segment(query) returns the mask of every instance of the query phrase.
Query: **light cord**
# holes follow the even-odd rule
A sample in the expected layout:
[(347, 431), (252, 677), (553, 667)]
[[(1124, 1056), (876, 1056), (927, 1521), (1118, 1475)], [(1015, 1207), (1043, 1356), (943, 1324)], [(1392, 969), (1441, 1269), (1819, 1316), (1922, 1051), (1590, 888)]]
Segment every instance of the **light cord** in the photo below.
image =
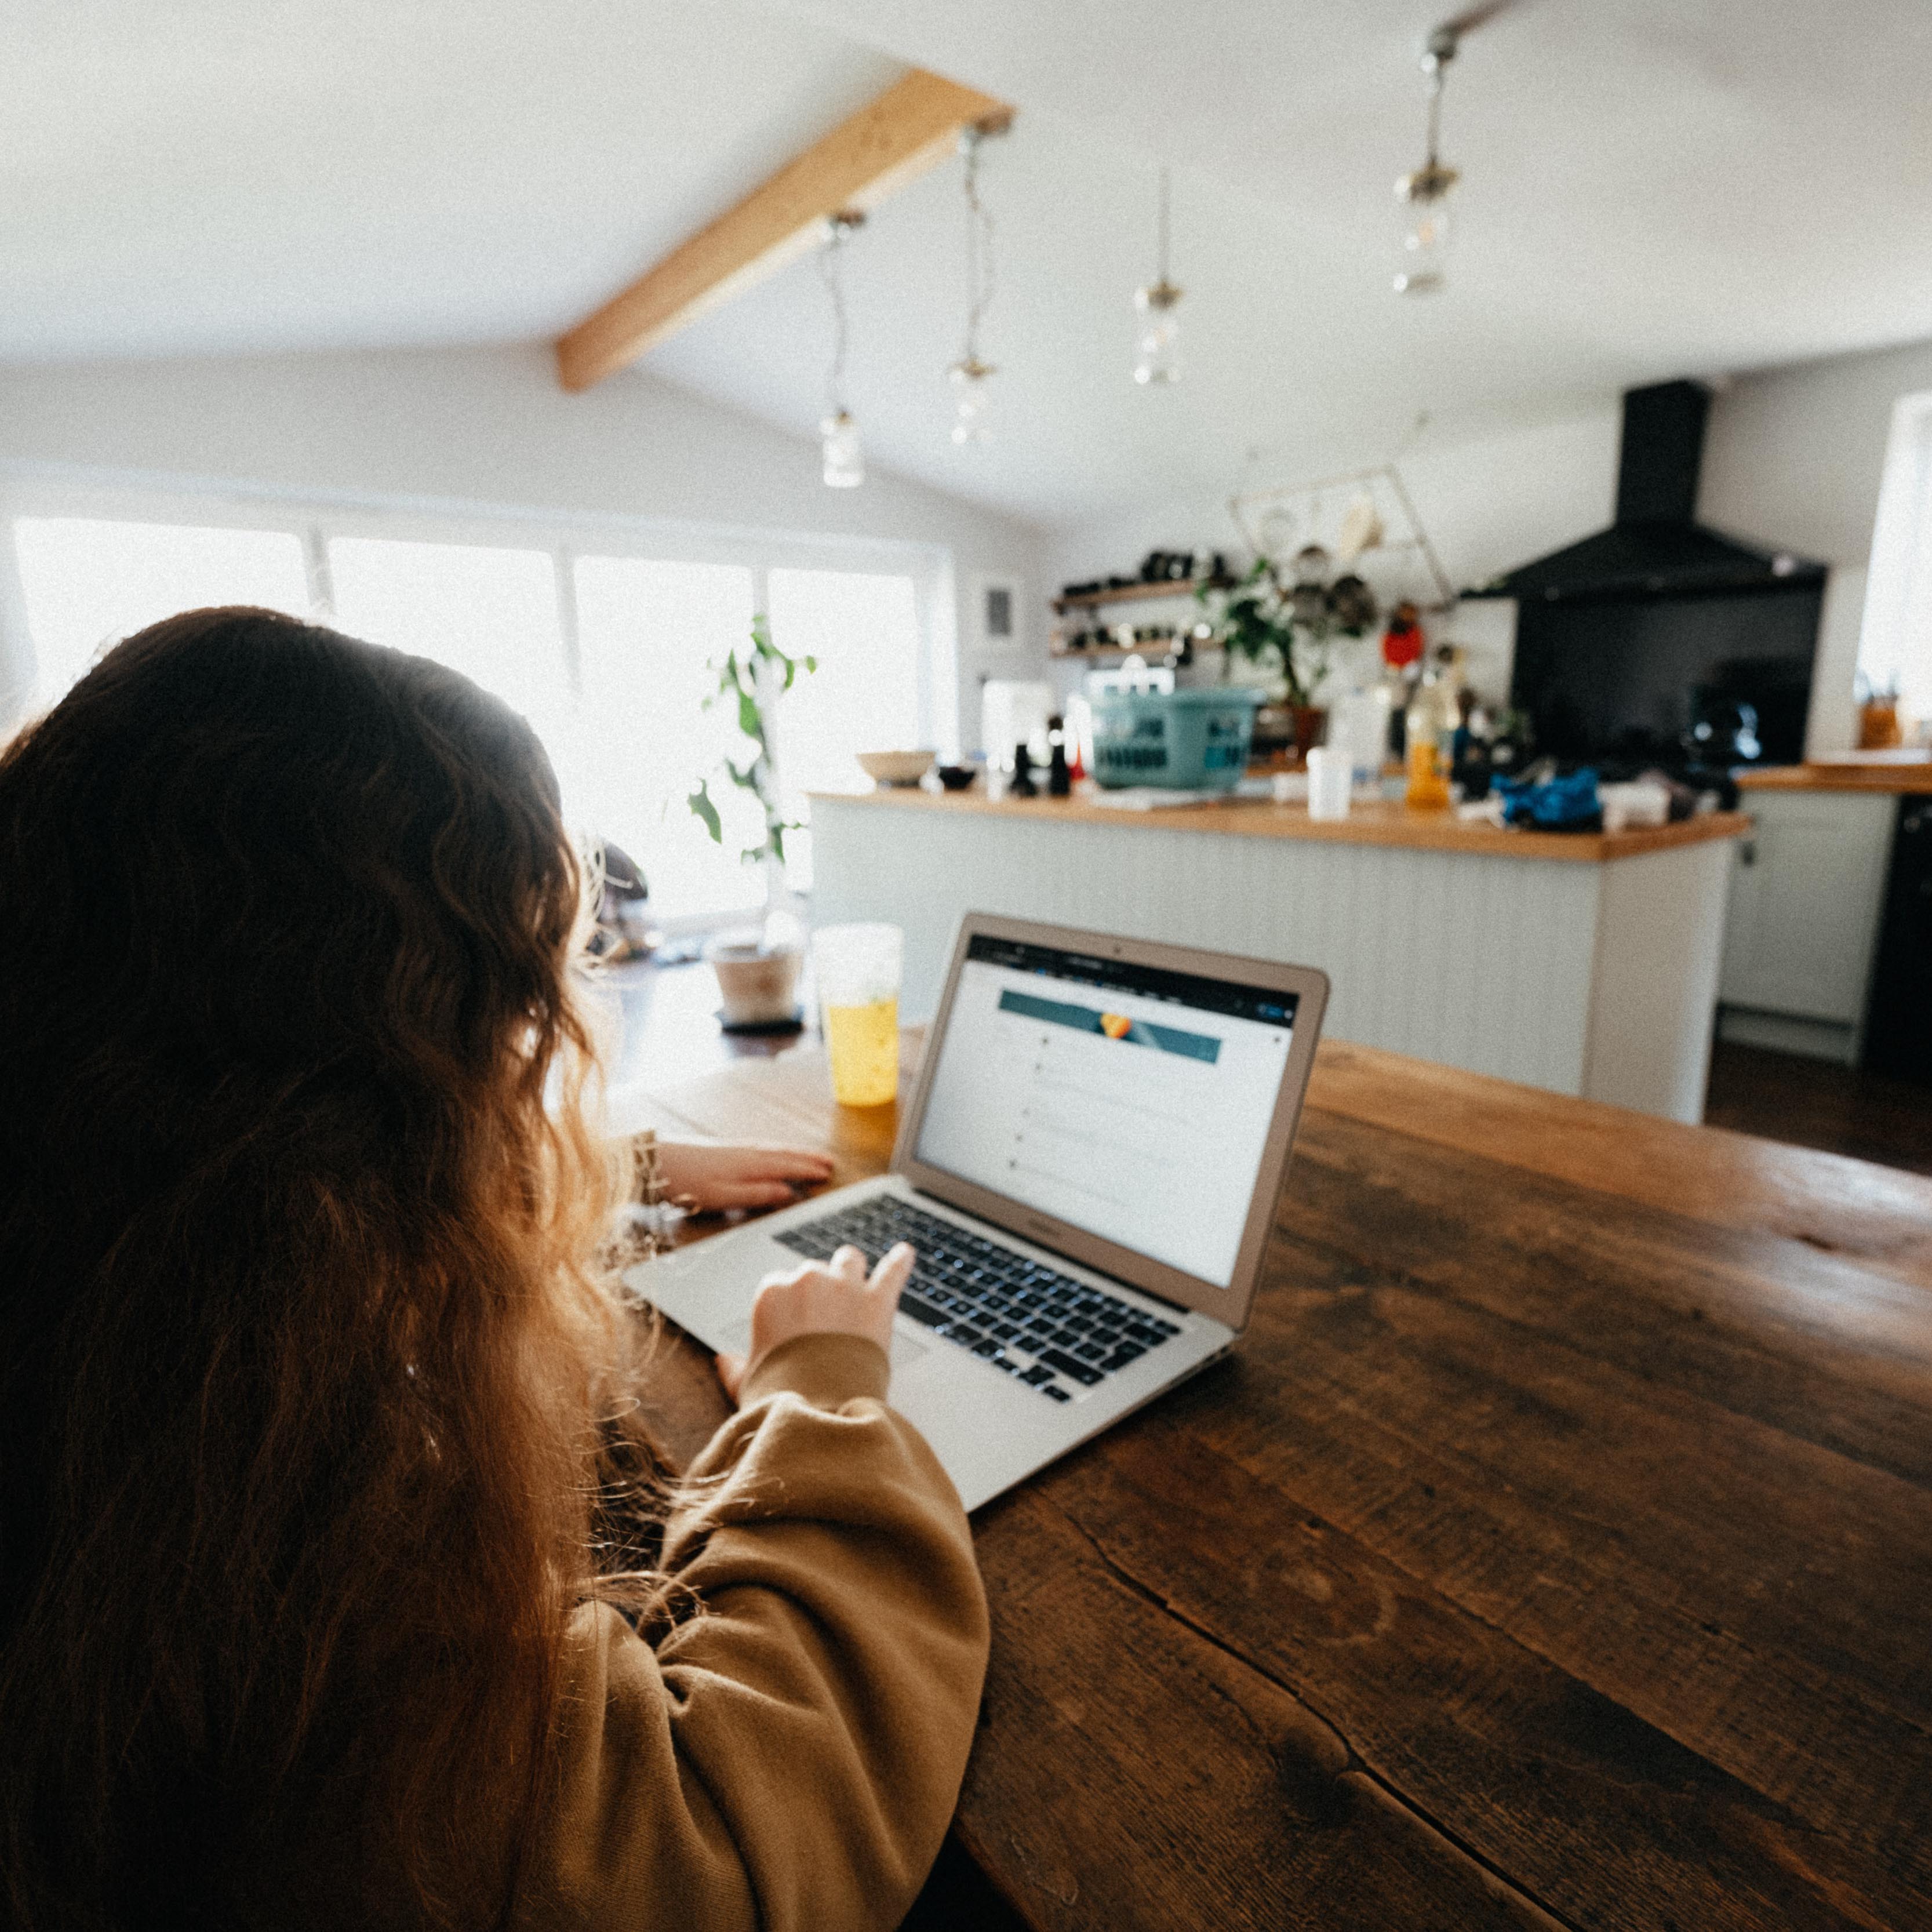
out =
[(980, 153), (984, 136), (978, 128), (968, 128), (964, 136), (965, 160), (964, 186), (968, 213), (968, 272), (969, 307), (963, 362), (970, 366), (979, 362), (979, 334), (981, 322), (994, 295), (994, 223), (980, 199), (978, 186)]
[(848, 315), (843, 287), (842, 251), (848, 230), (848, 224), (835, 217), (830, 221), (829, 237), (818, 253), (818, 269), (830, 300), (833, 317), (833, 350), (826, 382), (827, 415), (833, 418), (844, 412), (843, 382), (847, 357), (848, 333)]
[(1164, 286), (1169, 283), (1170, 199), (1170, 170), (1164, 164), (1160, 172), (1157, 262), (1157, 283)]

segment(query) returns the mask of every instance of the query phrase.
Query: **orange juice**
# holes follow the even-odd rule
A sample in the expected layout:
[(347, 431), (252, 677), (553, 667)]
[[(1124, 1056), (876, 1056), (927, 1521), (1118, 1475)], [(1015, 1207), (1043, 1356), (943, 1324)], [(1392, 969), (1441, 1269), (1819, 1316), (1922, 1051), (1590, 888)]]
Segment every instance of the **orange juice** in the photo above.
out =
[(834, 1098), (842, 1106), (871, 1106), (888, 1103), (896, 1098), (898, 1052), (898, 1002), (896, 996), (859, 1004), (824, 1006), (824, 1016)]
[(1446, 809), (1451, 802), (1446, 761), (1433, 736), (1419, 738), (1412, 734), (1408, 742), (1406, 756), (1407, 782), (1404, 801), (1409, 809)]
[(1454, 735), (1460, 720), (1452, 688), (1439, 670), (1429, 670), (1417, 690), (1407, 712), (1406, 763), (1408, 778), (1404, 802), (1411, 810), (1443, 810), (1450, 806), (1450, 774)]

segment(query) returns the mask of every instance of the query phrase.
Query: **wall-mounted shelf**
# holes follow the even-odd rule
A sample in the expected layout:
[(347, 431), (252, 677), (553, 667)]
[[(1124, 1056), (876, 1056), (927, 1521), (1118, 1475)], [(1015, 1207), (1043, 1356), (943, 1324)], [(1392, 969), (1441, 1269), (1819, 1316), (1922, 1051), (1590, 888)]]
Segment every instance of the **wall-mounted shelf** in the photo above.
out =
[(1193, 662), (1192, 640), (1184, 637), (1170, 640), (1164, 649), (1160, 642), (1137, 643), (1131, 646), (1114, 644), (1073, 649), (1056, 640), (1049, 640), (1048, 656), (1058, 659), (1077, 658), (1096, 662), (1118, 663), (1130, 655), (1138, 655), (1150, 664), (1185, 665)]
[(1200, 588), (1232, 588), (1232, 579), (1190, 579), (1138, 583), (1124, 587), (1053, 598), (1051, 608), (1060, 615), (1073, 610), (1091, 610), (1111, 604), (1192, 596)]

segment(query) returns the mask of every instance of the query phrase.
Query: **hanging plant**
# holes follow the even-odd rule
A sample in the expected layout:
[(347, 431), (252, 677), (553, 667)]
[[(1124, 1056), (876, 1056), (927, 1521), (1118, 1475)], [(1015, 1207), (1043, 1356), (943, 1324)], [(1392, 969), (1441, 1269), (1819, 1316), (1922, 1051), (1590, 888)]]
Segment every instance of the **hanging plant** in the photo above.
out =
[(767, 617), (760, 612), (752, 617), (749, 646), (707, 666), (717, 676), (717, 688), (702, 700), (705, 710), (721, 704), (734, 711), (740, 730), (752, 743), (752, 755), (741, 764), (727, 755), (719, 770), (699, 778), (686, 802), (716, 844), (724, 842), (720, 812), (710, 791), (712, 778), (728, 781), (755, 798), (760, 808), (763, 836), (758, 842), (740, 848), (742, 862), (783, 864), (784, 835), (803, 826), (784, 817), (776, 772), (770, 754), (769, 724), (779, 699), (791, 688), (800, 672), (814, 673), (818, 661), (810, 655), (794, 658), (772, 643)]

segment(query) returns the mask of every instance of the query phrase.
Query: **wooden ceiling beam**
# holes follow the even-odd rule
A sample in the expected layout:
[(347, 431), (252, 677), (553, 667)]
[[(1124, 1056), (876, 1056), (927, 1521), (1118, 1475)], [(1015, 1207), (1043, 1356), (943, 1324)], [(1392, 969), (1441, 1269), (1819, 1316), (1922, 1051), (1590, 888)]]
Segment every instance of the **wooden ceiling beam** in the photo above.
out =
[(961, 132), (970, 126), (1004, 127), (1012, 112), (994, 98), (921, 70), (913, 70), (790, 162), (726, 213), (685, 241), (632, 285), (564, 335), (557, 344), (559, 373), (566, 389), (580, 392), (628, 364), (689, 323), (776, 272), (814, 244), (828, 218), (844, 210), (867, 211), (954, 152)]

